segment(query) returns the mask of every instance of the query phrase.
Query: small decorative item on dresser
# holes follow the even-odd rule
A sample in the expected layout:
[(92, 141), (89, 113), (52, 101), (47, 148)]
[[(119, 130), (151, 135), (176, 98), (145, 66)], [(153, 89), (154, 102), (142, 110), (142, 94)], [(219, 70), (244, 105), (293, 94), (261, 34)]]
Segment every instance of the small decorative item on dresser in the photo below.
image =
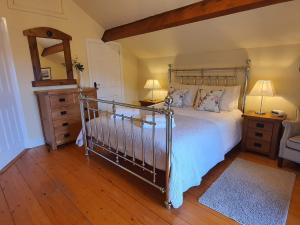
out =
[(273, 159), (276, 159), (278, 155), (279, 145), (280, 140), (282, 135), (282, 121), (286, 119), (286, 115), (281, 117), (272, 115), (271, 113), (267, 113), (263, 115), (260, 115), (253, 112), (243, 114), (244, 121), (243, 124), (243, 135), (242, 146), (243, 150), (247, 151), (251, 151), (263, 154), (268, 156)]
[(163, 102), (165, 100), (160, 99), (162, 100), (141, 100), (139, 101), (141, 106), (149, 106)]

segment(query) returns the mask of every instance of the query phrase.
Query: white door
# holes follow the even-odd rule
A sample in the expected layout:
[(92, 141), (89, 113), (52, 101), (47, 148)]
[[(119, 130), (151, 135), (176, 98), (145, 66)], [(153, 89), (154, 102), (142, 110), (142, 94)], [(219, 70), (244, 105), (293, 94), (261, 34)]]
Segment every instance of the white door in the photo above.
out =
[(18, 86), (16, 82), (16, 76), (15, 72), (11, 53), (9, 43), (5, 19), (0, 17), (0, 170), (20, 153), (24, 148), (24, 141), (23, 137), (22, 124), (19, 117), (20, 117), (20, 103), (18, 97)]
[(121, 58), (121, 50), (120, 46), (116, 43), (105, 43), (100, 40), (88, 40), (87, 44), (88, 64), (90, 80), (93, 87), (95, 85), (99, 88), (97, 94), (100, 99), (110, 100), (114, 100), (119, 102), (123, 102), (124, 98), (123, 89), (123, 80)]

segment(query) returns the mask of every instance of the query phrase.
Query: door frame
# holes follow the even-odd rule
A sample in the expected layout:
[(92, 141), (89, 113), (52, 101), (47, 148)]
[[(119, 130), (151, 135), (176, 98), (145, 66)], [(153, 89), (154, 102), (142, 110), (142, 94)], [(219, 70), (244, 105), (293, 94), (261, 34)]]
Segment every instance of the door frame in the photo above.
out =
[[(3, 63), (6, 64), (7, 71), (9, 78), (8, 80), (11, 91), (11, 98), (14, 103), (15, 107), (16, 113), (15, 123), (19, 127), (20, 131), (20, 148), (16, 149), (12, 152), (8, 153), (5, 157), (7, 161), (3, 161), (4, 165), (0, 170), (0, 173), (4, 171), (15, 160), (24, 152), (27, 145), (27, 139), (25, 121), (19, 86), (17, 78), (13, 56), (7, 25), (5, 17), (0, 17), (0, 26), (1, 38), (0, 36), (1, 47), (3, 44), (3, 49), (4, 59)], [(7, 151), (11, 151), (8, 148)]]
[(26, 128), (25, 121), (25, 117), (23, 111), (23, 106), (20, 92), (19, 83), (17, 79), (17, 74), (15, 69), (15, 65), (13, 57), (12, 49), (7, 25), (6, 18), (0, 16), (0, 30), (4, 30), (2, 37), (5, 39), (3, 40), (4, 46), (4, 54), (6, 55), (9, 73), (11, 74), (11, 84), (13, 88), (14, 96), (13, 96), (15, 100), (17, 108), (20, 125), (23, 137), (23, 145), (27, 147), (28, 143), (27, 142)]
[(124, 88), (125, 90), (124, 84), (124, 80), (123, 59), (122, 48), (121, 44), (120, 44), (116, 42), (108, 42), (106, 43), (104, 42), (100, 39), (92, 39), (88, 38), (90, 39), (86, 39), (86, 49), (87, 59), (88, 69), (89, 79), (89, 83), (91, 87), (94, 87), (93, 81), (94, 83), (94, 78), (89, 68), (89, 60), (91, 57), (88, 45), (90, 43), (96, 43), (101, 44), (114, 45), (118, 47), (119, 49), (120, 64), (121, 82), (121, 93), (123, 97), (123, 101), (125, 101), (124, 92), (125, 94)]

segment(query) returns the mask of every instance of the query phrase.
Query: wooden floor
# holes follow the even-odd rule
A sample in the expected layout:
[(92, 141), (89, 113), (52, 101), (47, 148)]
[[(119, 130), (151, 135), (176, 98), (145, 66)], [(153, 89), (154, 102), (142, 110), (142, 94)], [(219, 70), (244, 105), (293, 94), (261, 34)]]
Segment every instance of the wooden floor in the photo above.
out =
[[(0, 176), (0, 225), (32, 225), (71, 225), (92, 224), (96, 225), (103, 224), (107, 225), (116, 224), (151, 224), (155, 225), (174, 224), (207, 224), (211, 225), (220, 224), (236, 224), (234, 221), (198, 203), (198, 199), (233, 160), (236, 156), (276, 168), (276, 162), (267, 158), (248, 153), (232, 153), (227, 160), (216, 167), (207, 175), (200, 186), (192, 189), (185, 193), (183, 206), (179, 209), (168, 210), (163, 207), (161, 194), (156, 190), (122, 171), (113, 167), (97, 157), (86, 158), (81, 149), (71, 145), (50, 153), (46, 151), (46, 147), (41, 147), (30, 150), (25, 154), (13, 165)], [(297, 172), (297, 176), (289, 211), (287, 224), (300, 224), (300, 170), (294, 164), (287, 164), (284, 169)]]

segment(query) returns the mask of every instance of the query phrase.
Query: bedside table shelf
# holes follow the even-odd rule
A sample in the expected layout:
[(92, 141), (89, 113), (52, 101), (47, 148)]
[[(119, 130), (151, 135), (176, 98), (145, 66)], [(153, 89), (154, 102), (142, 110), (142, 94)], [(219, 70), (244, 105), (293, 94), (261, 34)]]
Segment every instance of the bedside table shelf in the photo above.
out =
[(282, 135), (282, 121), (286, 119), (286, 117), (280, 117), (271, 115), (273, 114), (268, 113), (264, 115), (259, 115), (252, 112), (243, 114), (244, 121), (243, 126), (243, 137), (242, 144), (243, 150), (255, 152), (263, 154), (268, 156), (273, 159), (276, 159), (278, 154), (279, 146), (280, 139)]

